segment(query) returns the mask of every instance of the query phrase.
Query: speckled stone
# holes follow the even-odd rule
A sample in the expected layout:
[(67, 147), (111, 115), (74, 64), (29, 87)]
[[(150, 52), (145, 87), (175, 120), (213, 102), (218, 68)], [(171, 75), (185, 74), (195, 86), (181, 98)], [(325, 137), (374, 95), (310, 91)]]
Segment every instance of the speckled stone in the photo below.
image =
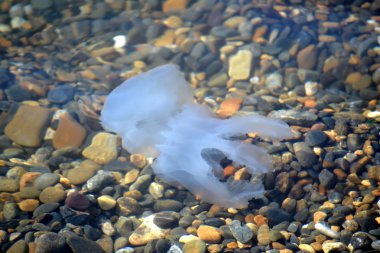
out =
[(27, 248), (27, 244), (26, 244), (25, 240), (19, 240), (13, 244), (6, 252), (7, 253), (22, 253), (26, 252)]
[(90, 145), (84, 149), (82, 153), (84, 157), (94, 161), (99, 164), (105, 164), (109, 162), (117, 157), (117, 141), (118, 139), (116, 135), (104, 132), (100, 132), (102, 133), (99, 133), (94, 136)]
[(129, 238), (129, 243), (134, 246), (137, 246), (144, 245), (151, 241), (163, 238), (165, 237), (165, 230), (162, 229), (155, 225), (153, 221), (153, 215), (146, 217), (141, 225), (133, 232)]
[(53, 203), (58, 202), (56, 203), (63, 201), (65, 197), (65, 193), (62, 189), (54, 187), (46, 187), (41, 193), (39, 197), (40, 201), (44, 203)]
[(192, 239), (194, 240), (191, 240), (184, 245), (183, 248), (184, 253), (202, 253), (206, 252), (206, 243), (201, 240), (197, 239)]
[(44, 131), (45, 131), (51, 114), (50, 110), (42, 107), (36, 106), (21, 105), (12, 119), (5, 128), (4, 133), (13, 141), (20, 145), (28, 147), (38, 147), (41, 143)]

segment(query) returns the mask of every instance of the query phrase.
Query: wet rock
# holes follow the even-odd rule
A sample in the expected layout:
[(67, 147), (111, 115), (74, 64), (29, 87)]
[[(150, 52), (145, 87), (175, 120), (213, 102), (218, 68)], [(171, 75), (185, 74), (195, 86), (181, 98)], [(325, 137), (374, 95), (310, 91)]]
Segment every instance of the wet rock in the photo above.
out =
[(221, 240), (221, 232), (217, 229), (211, 226), (203, 225), (201, 225), (197, 230), (197, 234), (199, 238), (200, 239), (205, 242), (208, 243), (219, 243)]
[(206, 243), (198, 239), (194, 239), (187, 242), (185, 243), (183, 247), (183, 249), (184, 253), (202, 253), (206, 252)]
[(179, 211), (183, 208), (183, 204), (180, 202), (175, 200), (169, 199), (159, 199), (161, 200), (157, 200), (154, 205), (154, 210), (157, 211), (174, 211), (178, 212)]
[(60, 116), (58, 127), (53, 137), (53, 144), (54, 148), (58, 149), (70, 147), (79, 148), (82, 144), (86, 137), (87, 132), (85, 128), (73, 119), (68, 113), (65, 113)]
[(97, 202), (100, 208), (103, 210), (107, 211), (113, 209), (116, 205), (116, 200), (110, 196), (104, 195), (97, 198)]
[(105, 252), (100, 246), (100, 245), (95, 242), (94, 242), (78, 236), (69, 236), (71, 237), (67, 238), (67, 243), (72, 251), (74, 252), (72, 253), (81, 253), (85, 252), (100, 253), (105, 253)]
[(317, 60), (317, 51), (314, 45), (309, 45), (300, 51), (297, 56), (297, 60), (298, 66), (299, 68), (308, 69), (313, 69), (316, 64)]
[(51, 7), (53, 3), (52, 0), (31, 0), (30, 2), (33, 9), (38, 10), (43, 10), (47, 9)]
[(93, 177), (100, 168), (100, 166), (94, 162), (90, 160), (84, 160), (79, 166), (72, 169), (68, 171), (66, 176), (70, 181), (72, 184), (79, 185), (85, 183), (92, 177)]
[(354, 151), (362, 148), (363, 142), (361, 138), (358, 134), (355, 134), (351, 133), (353, 134), (348, 134), (347, 139), (347, 147), (350, 151)]
[(307, 144), (312, 147), (318, 146), (322, 146), (327, 142), (329, 138), (328, 137), (323, 131), (317, 130), (312, 130), (306, 133), (305, 140), (306, 144)]
[(18, 204), (19, 209), (24, 212), (33, 212), (39, 205), (39, 201), (35, 199), (27, 199), (20, 201)]
[(336, 179), (335, 175), (328, 170), (327, 169), (323, 169), (320, 173), (318, 177), (320, 182), (322, 186), (329, 188), (330, 188), (334, 187), (335, 181), (336, 183)]
[(250, 241), (252, 239), (253, 235), (253, 233), (251, 229), (245, 225), (244, 224), (242, 225), (240, 221), (236, 220), (233, 220), (229, 225), (231, 232), (235, 238), (237, 240), (242, 243), (246, 243)]
[(36, 253), (51, 253), (49, 252), (63, 253), (67, 252), (69, 250), (64, 237), (52, 232), (46, 232), (36, 239)]
[(269, 117), (274, 118), (278, 118), (283, 120), (289, 124), (291, 125), (310, 126), (314, 124), (318, 117), (314, 114), (310, 112), (306, 111), (299, 111), (291, 109), (289, 110), (280, 110), (272, 111), (269, 115)]
[(302, 166), (307, 167), (311, 167), (317, 163), (318, 159), (318, 158), (314, 153), (312, 149), (304, 142), (298, 142), (293, 144), (295, 154), (297, 159)]
[(49, 120), (50, 116), (50, 110), (43, 107), (22, 105), (20, 106), (12, 120), (8, 124), (5, 129), (4, 132), (10, 139), (20, 145), (28, 147), (38, 147), (41, 143), (43, 134), (45, 130)]
[(281, 223), (285, 221), (290, 221), (291, 219), (291, 215), (284, 210), (280, 208), (272, 208), (267, 210), (266, 214), (267, 220), (268, 218), (269, 225), (276, 225)]
[(269, 245), (270, 241), (269, 225), (264, 224), (259, 227), (257, 234), (258, 245), (263, 245), (261, 246)]
[(96, 134), (93, 138), (91, 144), (82, 151), (83, 156), (100, 164), (105, 164), (109, 162), (117, 157), (117, 137), (116, 135), (104, 132), (103, 132)]
[(160, 212), (155, 215), (153, 221), (155, 224), (161, 228), (165, 229), (177, 227), (178, 223), (179, 216), (175, 214), (177, 213), (171, 212)]
[(129, 241), (131, 245), (135, 246), (144, 245), (151, 241), (163, 238), (165, 237), (165, 230), (162, 229), (155, 225), (153, 221), (153, 215), (152, 215), (145, 218), (144, 219), (141, 225), (137, 227), (137, 229), (133, 232), (129, 238)]
[(19, 190), (19, 185), (16, 179), (6, 178), (0, 178), (0, 192), (15, 192)]
[(83, 211), (90, 207), (91, 204), (89, 199), (84, 195), (83, 194), (76, 191), (73, 192), (68, 194), (68, 195), (65, 201), (65, 205), (75, 210)]
[(54, 187), (46, 187), (41, 193), (39, 197), (40, 201), (44, 203), (57, 203), (63, 201), (65, 197), (65, 193), (63, 189)]
[(231, 78), (235, 80), (246, 80), (249, 78), (251, 69), (252, 59), (253, 56), (251, 52), (247, 50), (239, 50), (236, 55), (231, 56), (229, 60), (229, 68), (228, 73)]
[(89, 179), (86, 184), (86, 188), (91, 192), (95, 192), (99, 191), (105, 187), (114, 183), (115, 181), (115, 179), (112, 173), (111, 172), (103, 171), (98, 171), (96, 175)]
[(39, 177), (38, 176), (34, 182), (34, 187), (38, 189), (38, 190), (42, 190), (46, 188), (47, 187), (52, 186), (59, 182), (60, 178), (61, 177), (57, 174), (53, 173), (43, 173), (45, 174), (41, 174)]
[(47, 97), (49, 101), (49, 102), (57, 104), (64, 104), (66, 103), (72, 99), (74, 94), (74, 89), (72, 86), (66, 85), (61, 85), (49, 91)]
[(129, 216), (127, 215), (133, 214), (137, 214), (140, 212), (141, 208), (139, 203), (134, 199), (130, 197), (122, 197), (118, 199), (117, 198), (118, 207), (120, 215)]
[(166, 0), (163, 4), (162, 10), (164, 11), (162, 12), (168, 12), (183, 11), (185, 10), (189, 1), (190, 0)]
[(26, 244), (25, 240), (21, 240), (23, 239), (19, 240), (12, 245), (6, 252), (7, 253), (22, 253), (26, 252), (27, 248), (27, 244)]

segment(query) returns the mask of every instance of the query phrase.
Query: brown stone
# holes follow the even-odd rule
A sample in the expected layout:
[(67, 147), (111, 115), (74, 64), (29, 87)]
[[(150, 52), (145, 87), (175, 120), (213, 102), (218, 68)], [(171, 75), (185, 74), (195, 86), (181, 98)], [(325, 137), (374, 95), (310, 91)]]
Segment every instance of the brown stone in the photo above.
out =
[(144, 245), (151, 241), (164, 238), (165, 236), (165, 230), (162, 229), (155, 225), (153, 221), (153, 215), (144, 219), (143, 223), (133, 232), (129, 238), (129, 243), (133, 246), (137, 246)]
[(39, 205), (39, 201), (35, 199), (26, 199), (18, 203), (18, 205), (21, 211), (28, 212), (33, 212)]
[(239, 98), (231, 98), (224, 100), (221, 104), (220, 108), (217, 112), (218, 116), (225, 118), (232, 116), (240, 107), (243, 101), (243, 99)]
[(189, 1), (190, 0), (166, 0), (164, 4), (163, 5), (163, 11), (166, 12), (177, 11), (181, 11), (185, 10)]
[(116, 135), (104, 132), (100, 132), (94, 136), (92, 140), (91, 145), (85, 148), (82, 153), (84, 157), (85, 157), (99, 164), (105, 164), (114, 159), (117, 157), (117, 143), (118, 143)]
[(40, 176), (42, 174), (39, 172), (25, 172), (27, 173), (23, 174), (20, 180), (20, 189), (23, 189), (25, 187), (32, 187), (36, 178)]
[(21, 105), (18, 109), (12, 120), (9, 122), (4, 131), (7, 137), (8, 137), (17, 144), (28, 147), (38, 147), (41, 143), (43, 134), (48, 124), (51, 112), (49, 109), (37, 106), (33, 106)]
[(221, 240), (221, 233), (217, 228), (210, 226), (206, 225), (202, 225), (198, 227), (197, 234), (199, 238), (207, 243), (219, 243)]
[(362, 75), (362, 74), (358, 72), (354, 72), (350, 74), (349, 74), (346, 79), (345, 82), (347, 85), (351, 86), (353, 90), (361, 90), (369, 87), (372, 81), (371, 76), (369, 75)]
[(299, 68), (308, 69), (313, 69), (316, 63), (317, 59), (317, 50), (316, 50), (314, 45), (310, 45), (300, 50), (297, 56), (297, 60), (298, 66)]
[(53, 140), (53, 146), (57, 149), (69, 147), (73, 147), (76, 148), (80, 147), (86, 137), (86, 129), (74, 120), (68, 113), (63, 113), (60, 118), (58, 127), (54, 135)]
[(265, 224), (259, 227), (257, 235), (258, 245), (265, 246), (265, 245), (269, 245), (270, 241), (269, 235), (270, 236), (269, 230), (269, 226)]

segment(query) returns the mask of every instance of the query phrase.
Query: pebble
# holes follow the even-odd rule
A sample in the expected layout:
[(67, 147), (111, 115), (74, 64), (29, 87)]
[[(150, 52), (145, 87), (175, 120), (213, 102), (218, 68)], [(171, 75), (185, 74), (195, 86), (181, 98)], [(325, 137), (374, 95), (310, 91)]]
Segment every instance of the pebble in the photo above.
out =
[(68, 113), (65, 113), (60, 116), (59, 123), (57, 129), (54, 134), (53, 139), (53, 144), (54, 148), (58, 149), (71, 147), (72, 148), (79, 148), (82, 144), (87, 136), (87, 132), (85, 128), (80, 124), (73, 119)]
[(19, 240), (13, 244), (6, 252), (7, 253), (21, 253), (26, 252), (27, 248), (27, 244), (26, 244), (25, 240)]
[(152, 215), (145, 218), (144, 219), (141, 225), (138, 226), (129, 237), (129, 243), (134, 246), (145, 245), (149, 242), (154, 240), (161, 239), (165, 237), (165, 231), (154, 224), (153, 219), (154, 219), (153, 215)]
[(39, 190), (42, 190), (46, 188), (46, 187), (53, 186), (59, 182), (60, 178), (61, 177), (57, 174), (53, 173), (44, 173), (37, 177), (34, 182), (34, 187)]
[(36, 240), (36, 253), (44, 253), (53, 252), (62, 253), (68, 250), (68, 249), (65, 238), (62, 236), (52, 232), (47, 232), (39, 236)]
[(117, 202), (120, 215), (129, 216), (127, 215), (133, 214), (137, 214), (141, 211), (141, 207), (137, 200), (134, 199), (130, 197), (122, 197), (117, 199)]
[(293, 144), (295, 155), (298, 161), (302, 166), (307, 167), (311, 167), (317, 163), (318, 159), (318, 158), (314, 153), (312, 149), (304, 142), (298, 142)]
[(110, 196), (104, 195), (97, 198), (97, 202), (100, 208), (103, 210), (107, 211), (113, 209), (116, 205), (116, 200)]
[(47, 95), (47, 98), (49, 102), (57, 104), (64, 104), (72, 100), (74, 93), (74, 89), (72, 86), (68, 85), (61, 85), (49, 91)]
[(290, 221), (291, 219), (291, 217), (289, 213), (288, 213), (284, 210), (280, 208), (271, 208), (266, 211), (266, 216), (270, 225), (276, 225), (281, 223), (285, 221)]
[(42, 107), (36, 106), (21, 105), (12, 119), (7, 125), (4, 132), (10, 139), (20, 145), (28, 147), (37, 147), (41, 144), (42, 140), (43, 133), (46, 129), (50, 116), (50, 110)]
[(53, 5), (53, 1), (49, 0), (31, 0), (30, 2), (33, 9), (38, 10), (44, 10), (49, 8)]
[(158, 212), (163, 211), (176, 211), (176, 212), (180, 211), (183, 207), (183, 203), (180, 202), (175, 200), (169, 199), (160, 199), (155, 201), (153, 209)]
[(112, 173), (111, 172), (99, 170), (96, 175), (89, 179), (86, 184), (86, 188), (91, 192), (95, 192), (99, 191), (105, 187), (110, 185), (114, 183), (115, 181), (115, 179)]
[(265, 80), (265, 85), (268, 89), (273, 90), (278, 89), (282, 87), (283, 78), (281, 74), (277, 72), (276, 72), (268, 75)]
[(81, 193), (77, 191), (72, 191), (74, 192), (69, 193), (65, 201), (65, 205), (75, 210), (83, 211), (89, 208), (91, 204), (89, 199), (84, 195)]
[(313, 113), (306, 111), (300, 111), (291, 109), (289, 110), (281, 109), (283, 110), (277, 110), (270, 112), (268, 116), (272, 118), (277, 118), (281, 119), (291, 125), (308, 126), (309, 126), (313, 125), (316, 121), (318, 117)]
[(73, 252), (74, 253), (92, 252), (95, 253), (104, 253), (104, 251), (100, 246), (100, 245), (95, 242), (86, 239), (78, 236), (69, 236), (66, 241), (70, 248)]
[(346, 245), (341, 242), (333, 242), (327, 241), (322, 244), (322, 249), (324, 253), (340, 252), (344, 252), (346, 249), (347, 248)]
[(68, 171), (66, 176), (70, 181), (73, 184), (78, 185), (86, 183), (91, 177), (93, 177), (100, 168), (100, 166), (96, 163), (90, 160), (84, 160), (80, 165)]
[(186, 253), (202, 253), (206, 252), (206, 246), (205, 242), (202, 241), (198, 239), (194, 239), (187, 242), (185, 243), (183, 247), (183, 252)]
[(18, 203), (18, 207), (19, 207), (21, 211), (27, 212), (31, 212), (35, 211), (35, 210), (39, 205), (39, 201), (35, 199), (26, 199), (24, 200), (23, 200)]
[(39, 200), (43, 203), (58, 203), (64, 200), (65, 198), (65, 193), (63, 189), (56, 187), (48, 187), (44, 189), (43, 189), (41, 193), (40, 192)]
[(6, 178), (0, 178), (0, 192), (11, 192), (9, 193), (15, 192), (19, 190), (19, 184), (16, 179)]
[(232, 79), (237, 80), (247, 80), (250, 76), (253, 54), (248, 50), (239, 50), (236, 54), (230, 57), (229, 61), (229, 65), (228, 74)]
[(318, 178), (319, 180), (321, 185), (327, 188), (331, 188), (334, 187), (336, 180), (336, 176), (328, 170), (326, 169), (324, 169), (319, 173)]
[(177, 226), (178, 226), (178, 224), (179, 216), (174, 212), (161, 212), (156, 214), (155, 215), (153, 221), (157, 226), (164, 229), (173, 228)]
[(306, 69), (313, 69), (316, 64), (317, 58), (317, 51), (314, 45), (310, 45), (300, 50), (297, 56), (297, 63), (299, 68)]
[(221, 240), (221, 233), (218, 229), (211, 226), (204, 225), (200, 225), (198, 229), (197, 230), (197, 235), (199, 238), (201, 240), (207, 243), (211, 243), (211, 244), (215, 243), (219, 243)]
[(331, 238), (339, 238), (339, 233), (338, 233), (327, 226), (323, 224), (318, 222), (318, 223), (315, 224), (315, 229), (322, 233), (323, 234)]
[(243, 224), (243, 226), (240, 221), (236, 220), (233, 220), (229, 225), (231, 232), (237, 241), (242, 242), (240, 243), (245, 243), (249, 242), (252, 238), (253, 237), (253, 233), (251, 229), (247, 226)]
[(265, 246), (265, 245), (269, 245), (270, 241), (269, 225), (264, 224), (260, 226), (257, 232), (257, 237), (258, 245)]
[(117, 157), (117, 145), (118, 139), (116, 135), (104, 132), (100, 132), (102, 133), (99, 133), (94, 136), (90, 145), (84, 149), (82, 153), (85, 158), (92, 160), (99, 164), (105, 164), (109, 162)]

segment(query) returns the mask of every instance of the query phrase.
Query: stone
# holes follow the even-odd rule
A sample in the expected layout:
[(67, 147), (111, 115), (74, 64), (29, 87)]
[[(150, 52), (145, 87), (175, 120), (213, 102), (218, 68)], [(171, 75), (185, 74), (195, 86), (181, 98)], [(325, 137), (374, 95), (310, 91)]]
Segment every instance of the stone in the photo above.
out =
[(251, 240), (253, 236), (253, 232), (252, 231), (247, 225), (243, 224), (241, 224), (241, 222), (237, 220), (234, 220), (228, 225), (230, 229), (232, 234), (235, 238), (238, 241), (242, 243), (247, 243)]
[(105, 164), (109, 162), (117, 157), (117, 152), (118, 138), (116, 135), (104, 132), (100, 132), (94, 136), (90, 145), (84, 149), (82, 153), (84, 157), (94, 161), (99, 164)]
[(358, 90), (358, 91), (369, 87), (371, 85), (372, 79), (370, 75), (362, 75), (362, 74), (358, 72), (354, 72), (352, 73), (351, 73), (346, 77), (345, 82), (348, 85), (354, 90)]
[(15, 192), (19, 190), (19, 185), (16, 179), (6, 178), (0, 178), (0, 192), (11, 192), (9, 193)]
[(197, 230), (197, 234), (200, 240), (204, 241), (204, 242), (213, 244), (215, 243), (219, 243), (221, 240), (221, 231), (218, 229), (214, 227), (206, 225), (200, 225), (198, 229)]
[(36, 242), (36, 246), (35, 253), (48, 253), (52, 252), (59, 253), (64, 253), (69, 251), (68, 245), (66, 243), (65, 237), (62, 236), (52, 232), (46, 232), (40, 236), (35, 240)]
[(193, 239), (188, 242), (185, 243), (183, 247), (183, 252), (186, 253), (202, 253), (206, 252), (206, 243), (201, 240), (197, 239)]
[(49, 109), (37, 106), (21, 105), (12, 119), (7, 125), (4, 132), (11, 140), (20, 145), (28, 147), (38, 147), (41, 143), (44, 131), (45, 131), (50, 118), (51, 112)]
[(100, 168), (98, 164), (93, 161), (89, 160), (84, 160), (80, 165), (68, 171), (66, 176), (70, 181), (73, 184), (78, 185), (86, 183), (91, 177), (93, 177)]
[(53, 173), (45, 173), (43, 174), (42, 174), (38, 177), (36, 179), (33, 184), (36, 189), (41, 190), (45, 189), (47, 187), (52, 186), (59, 182), (60, 178), (61, 177), (57, 174)]
[(3, 216), (5, 221), (9, 221), (16, 218), (18, 216), (19, 212), (18, 208), (16, 204), (11, 202), (8, 202), (4, 204), (3, 209)]
[(74, 89), (72, 86), (68, 85), (61, 85), (49, 91), (47, 97), (48, 101), (52, 103), (59, 104), (64, 104), (72, 100), (74, 93)]
[(156, 211), (174, 211), (178, 212), (179, 211), (183, 208), (183, 203), (180, 202), (175, 200), (169, 199), (158, 199), (160, 200), (156, 200), (153, 209)]
[(268, 220), (269, 225), (272, 226), (279, 224), (286, 221), (291, 221), (292, 218), (290, 214), (284, 210), (280, 208), (270, 208), (272, 209), (268, 209), (266, 213), (266, 216)]
[(323, 146), (329, 139), (327, 135), (322, 131), (318, 130), (312, 130), (306, 133), (305, 140), (306, 144), (307, 144), (312, 147), (321, 146)]
[(91, 204), (89, 199), (83, 194), (77, 191), (75, 191), (70, 193), (69, 193), (65, 201), (65, 205), (75, 210), (83, 211), (89, 208)]
[(22, 240), (19, 240), (12, 245), (6, 252), (7, 253), (23, 253), (27, 251), (27, 245), (25, 241), (25, 240), (20, 239)]
[(269, 117), (273, 118), (277, 118), (281, 119), (287, 123), (291, 125), (309, 126), (313, 125), (316, 121), (318, 117), (314, 113), (307, 111), (300, 111), (292, 109), (288, 110), (284, 109), (280, 110), (276, 110), (269, 113)]
[(46, 187), (41, 193), (39, 197), (40, 201), (43, 203), (57, 203), (63, 201), (65, 197), (65, 192), (61, 188), (51, 187)]
[(27, 173), (23, 174), (20, 180), (20, 187), (21, 189), (25, 187), (33, 187), (34, 183), (34, 181), (42, 174), (39, 172), (25, 172)]
[(40, 193), (41, 192), (37, 189), (33, 187), (25, 187), (20, 189), (19, 196), (24, 199), (34, 198), (38, 198)]
[(122, 197), (118, 199), (117, 200), (119, 212), (120, 215), (127, 216), (131, 214), (138, 214), (141, 210), (140, 204), (134, 199), (130, 197)]
[(58, 149), (71, 147), (75, 148), (79, 148), (82, 144), (86, 137), (87, 130), (80, 124), (73, 119), (68, 113), (65, 113), (60, 116), (58, 127), (54, 134), (53, 139), (53, 144), (54, 148)]
[(153, 220), (155, 224), (161, 228), (165, 229), (177, 227), (178, 225), (179, 216), (174, 212), (162, 212), (155, 214), (155, 215)]
[(368, 169), (368, 178), (374, 179), (375, 180), (379, 182), (380, 180), (380, 165), (373, 165), (375, 166), (370, 166)]
[(76, 40), (81, 40), (88, 36), (90, 34), (91, 30), (91, 24), (89, 20), (80, 20), (82, 21), (72, 22), (71, 21), (70, 26), (72, 34)]
[(107, 211), (113, 209), (116, 205), (117, 202), (116, 201), (113, 197), (106, 195), (104, 195), (97, 198), (97, 202), (100, 208), (103, 210)]
[(317, 51), (314, 45), (310, 45), (300, 50), (297, 56), (297, 63), (299, 68), (306, 69), (313, 69), (316, 64), (317, 60)]
[(302, 166), (307, 167), (305, 168), (311, 167), (316, 164), (318, 160), (318, 156), (316, 156), (311, 148), (304, 142), (298, 142), (293, 144), (295, 154), (298, 161)]
[(265, 245), (269, 245), (270, 241), (269, 236), (270, 238), (269, 227), (269, 226), (265, 224), (264, 224), (260, 226), (257, 232), (257, 235), (258, 245), (265, 246)]
[(323, 186), (327, 188), (333, 188), (335, 185), (336, 180), (336, 176), (328, 170), (327, 169), (323, 169), (319, 174), (318, 177), (321, 184)]
[(272, 73), (266, 76), (265, 81), (265, 85), (268, 89), (273, 90), (278, 89), (282, 87), (283, 78), (281, 74), (277, 72), (273, 73)]
[(162, 9), (163, 7), (163, 12), (168, 12), (183, 11), (185, 10), (189, 1), (190, 0), (166, 0), (163, 4)]
[(31, 0), (30, 2), (33, 9), (38, 10), (43, 10), (47, 9), (51, 7), (53, 3), (52, 0)]
[(27, 199), (20, 201), (18, 204), (20, 210), (26, 212), (33, 212), (39, 205), (39, 201), (35, 199)]
[(99, 170), (96, 175), (89, 179), (86, 184), (86, 188), (91, 192), (95, 192), (99, 191), (105, 187), (110, 185), (114, 183), (115, 181), (115, 179), (112, 173), (107, 171), (105, 171)]
[(136, 246), (145, 245), (149, 242), (155, 240), (161, 239), (165, 237), (165, 232), (166, 230), (160, 228), (156, 225), (155, 225), (153, 221), (154, 217), (155, 216), (151, 215), (147, 217), (143, 219), (143, 221), (130, 236), (129, 238), (129, 242), (132, 246)]
[(226, 118), (231, 116), (237, 111), (238, 111), (243, 101), (243, 99), (239, 98), (227, 98), (229, 99), (225, 99), (221, 104), (220, 107), (216, 112), (218, 116), (222, 118)]
[(250, 77), (252, 61), (253, 55), (251, 51), (247, 50), (239, 50), (236, 54), (230, 57), (229, 62), (229, 68), (228, 73), (231, 78), (235, 80), (246, 80)]
[(67, 238), (67, 243), (71, 249), (73, 253), (81, 253), (85, 252), (100, 253), (105, 253), (105, 252), (100, 245), (93, 241), (77, 236), (69, 236), (71, 237)]

